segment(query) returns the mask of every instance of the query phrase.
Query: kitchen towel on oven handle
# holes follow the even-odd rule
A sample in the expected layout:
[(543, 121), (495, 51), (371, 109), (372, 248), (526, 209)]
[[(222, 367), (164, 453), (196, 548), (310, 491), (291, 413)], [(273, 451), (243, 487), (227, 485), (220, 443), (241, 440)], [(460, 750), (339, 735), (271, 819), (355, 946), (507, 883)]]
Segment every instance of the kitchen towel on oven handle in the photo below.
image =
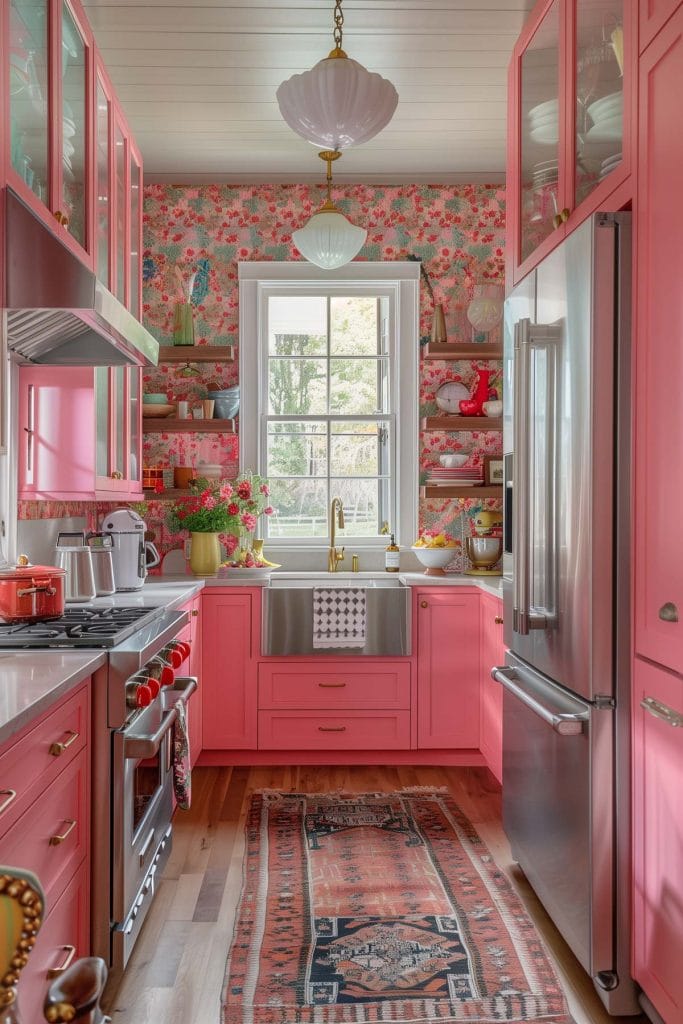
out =
[(186, 705), (181, 699), (174, 704), (178, 715), (174, 724), (173, 739), (173, 777), (174, 791), (177, 805), (180, 809), (187, 810), (191, 807), (191, 766), (189, 734), (187, 724), (187, 712)]
[(366, 596), (364, 588), (313, 588), (313, 647), (317, 649), (330, 648), (361, 648), (365, 646), (367, 627)]

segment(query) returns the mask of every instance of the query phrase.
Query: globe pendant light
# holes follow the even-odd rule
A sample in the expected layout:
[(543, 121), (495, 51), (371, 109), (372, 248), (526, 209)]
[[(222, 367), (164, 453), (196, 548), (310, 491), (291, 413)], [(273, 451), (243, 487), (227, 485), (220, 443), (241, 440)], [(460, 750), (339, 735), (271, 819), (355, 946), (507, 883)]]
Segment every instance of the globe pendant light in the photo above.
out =
[(320, 210), (313, 215), (303, 228), (293, 232), (292, 239), (296, 247), (306, 260), (323, 269), (330, 270), (343, 266), (351, 261), (358, 253), (364, 244), (367, 236), (367, 231), (354, 225), (337, 209), (331, 199), (332, 177), (331, 163), (341, 157), (341, 153), (334, 151), (323, 151), (318, 154), (327, 164), (327, 198)]
[(377, 135), (391, 120), (398, 102), (398, 94), (393, 84), (378, 74), (370, 72), (355, 60), (349, 58), (342, 48), (343, 13), (341, 8), (342, 0), (335, 0), (334, 50), (309, 71), (295, 75), (280, 85), (276, 94), (281, 114), (289, 126), (298, 134), (311, 143), (330, 151), (339, 151), (365, 142)]

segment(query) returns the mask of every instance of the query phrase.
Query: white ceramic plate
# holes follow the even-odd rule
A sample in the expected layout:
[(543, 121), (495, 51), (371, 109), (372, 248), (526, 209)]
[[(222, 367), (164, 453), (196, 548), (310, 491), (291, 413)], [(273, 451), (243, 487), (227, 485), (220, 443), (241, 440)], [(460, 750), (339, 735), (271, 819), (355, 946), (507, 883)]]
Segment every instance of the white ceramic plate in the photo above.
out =
[(529, 134), (532, 140), (539, 143), (548, 144), (557, 144), (559, 140), (559, 128), (556, 122), (551, 125), (543, 126), (536, 128), (532, 128)]
[(470, 398), (470, 393), (467, 387), (462, 383), (454, 381), (447, 381), (439, 387), (434, 398), (439, 409), (450, 414), (460, 414), (459, 401)]
[(529, 110), (528, 115), (531, 118), (543, 116), (545, 114), (559, 111), (559, 99), (551, 99), (535, 106)]
[(606, 111), (623, 110), (623, 95), (620, 91), (601, 98), (590, 104), (587, 108), (589, 115), (595, 120), (603, 116)]
[(623, 136), (623, 120), (620, 115), (614, 118), (606, 120), (594, 125), (587, 133), (586, 138), (591, 141), (601, 141), (605, 142), (620, 141)]

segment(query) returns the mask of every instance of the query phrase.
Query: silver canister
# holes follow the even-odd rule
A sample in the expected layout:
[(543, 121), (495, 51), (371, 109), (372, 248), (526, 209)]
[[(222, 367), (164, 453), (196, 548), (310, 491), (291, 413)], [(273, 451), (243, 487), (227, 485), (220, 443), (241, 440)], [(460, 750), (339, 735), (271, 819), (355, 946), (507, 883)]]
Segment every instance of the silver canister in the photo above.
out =
[(96, 592), (91, 551), (85, 540), (85, 534), (81, 533), (59, 533), (56, 550), (56, 562), (57, 566), (66, 570), (65, 603), (82, 603), (90, 601), (96, 596)]
[(87, 539), (87, 543), (90, 550), (96, 592), (96, 596), (107, 596), (116, 592), (113, 559), (113, 540), (110, 534), (96, 533), (89, 533)]

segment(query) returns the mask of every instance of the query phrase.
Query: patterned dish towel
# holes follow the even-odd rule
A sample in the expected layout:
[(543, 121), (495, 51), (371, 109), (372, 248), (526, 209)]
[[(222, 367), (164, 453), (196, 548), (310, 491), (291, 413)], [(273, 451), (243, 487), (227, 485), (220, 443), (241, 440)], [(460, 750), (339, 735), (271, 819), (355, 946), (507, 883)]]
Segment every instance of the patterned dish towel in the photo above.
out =
[(173, 778), (175, 797), (179, 808), (185, 810), (189, 809), (191, 804), (191, 766), (189, 738), (187, 723), (187, 714), (186, 705), (182, 700), (178, 700), (175, 705), (177, 716), (173, 729)]
[(313, 647), (318, 649), (327, 648), (363, 648), (366, 641), (366, 597), (364, 588), (341, 588), (335, 589), (313, 588)]

